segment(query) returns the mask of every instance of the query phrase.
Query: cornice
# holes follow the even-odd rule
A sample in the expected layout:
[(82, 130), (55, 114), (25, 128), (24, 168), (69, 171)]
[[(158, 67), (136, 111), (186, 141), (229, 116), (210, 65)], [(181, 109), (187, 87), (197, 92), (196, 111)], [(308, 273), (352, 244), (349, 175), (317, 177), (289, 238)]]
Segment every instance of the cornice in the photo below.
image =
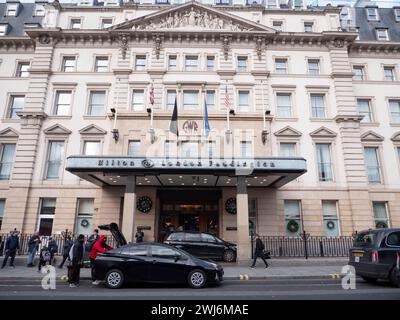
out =
[(385, 54), (398, 54), (400, 51), (400, 42), (393, 42), (389, 41), (385, 42), (381, 41), (356, 41), (351, 44), (350, 49), (351, 52), (378, 54), (384, 53)]
[(364, 117), (356, 114), (354, 115), (338, 115), (334, 117), (334, 119), (337, 123), (344, 122), (360, 122), (363, 118)]

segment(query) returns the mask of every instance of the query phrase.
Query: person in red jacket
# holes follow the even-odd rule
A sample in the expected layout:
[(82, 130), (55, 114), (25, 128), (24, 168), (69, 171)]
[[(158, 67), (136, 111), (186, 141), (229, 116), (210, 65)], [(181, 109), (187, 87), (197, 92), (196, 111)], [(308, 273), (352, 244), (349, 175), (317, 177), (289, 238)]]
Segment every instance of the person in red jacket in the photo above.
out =
[(102, 235), (101, 235), (98, 240), (93, 246), (90, 253), (91, 271), (92, 280), (92, 284), (97, 285), (101, 282), (96, 280), (94, 272), (94, 262), (98, 254), (100, 253), (100, 254), (110, 250), (114, 249), (105, 242), (107, 241), (106, 236)]

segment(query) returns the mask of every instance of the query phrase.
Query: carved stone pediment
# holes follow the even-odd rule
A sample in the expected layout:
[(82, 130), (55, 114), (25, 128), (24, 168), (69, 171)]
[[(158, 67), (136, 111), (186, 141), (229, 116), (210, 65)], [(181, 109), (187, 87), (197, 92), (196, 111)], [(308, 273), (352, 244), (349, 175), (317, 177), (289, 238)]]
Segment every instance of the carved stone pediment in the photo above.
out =
[(384, 140), (384, 137), (372, 131), (368, 131), (361, 135), (361, 141), (365, 141), (363, 142), (370, 141), (375, 141), (375, 142), (379, 141), (379, 142)]
[(310, 133), (310, 136), (314, 138), (332, 138), (336, 137), (337, 134), (331, 130), (325, 127), (321, 127), (317, 129)]
[(107, 133), (105, 130), (93, 124), (90, 125), (85, 127), (80, 130), (79, 131), (80, 134), (85, 135), (103, 135)]
[(46, 134), (57, 135), (68, 135), (72, 133), (73, 132), (63, 126), (59, 124), (56, 124), (44, 130), (45, 135)]
[(299, 137), (303, 134), (302, 133), (295, 129), (289, 126), (287, 126), (274, 133), (275, 136), (280, 137)]
[(261, 32), (276, 33), (276, 30), (239, 17), (196, 2), (189, 2), (181, 5), (164, 10), (142, 17), (131, 20), (115, 26), (111, 29), (118, 30), (139, 30), (162, 31), (214, 31), (218, 30), (224, 32), (239, 32), (254, 31)]
[(17, 138), (19, 137), (19, 133), (14, 129), (10, 127), (7, 128), (0, 131), (0, 138)]

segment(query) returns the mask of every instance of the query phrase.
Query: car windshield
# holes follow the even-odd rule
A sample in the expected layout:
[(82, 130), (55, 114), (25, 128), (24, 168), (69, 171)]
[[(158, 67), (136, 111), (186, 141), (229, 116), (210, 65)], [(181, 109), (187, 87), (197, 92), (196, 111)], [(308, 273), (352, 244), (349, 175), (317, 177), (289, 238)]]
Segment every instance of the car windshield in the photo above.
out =
[(354, 245), (357, 246), (361, 246), (366, 247), (371, 246), (374, 244), (376, 237), (376, 233), (369, 232), (367, 233), (362, 233), (358, 234), (355, 240)]

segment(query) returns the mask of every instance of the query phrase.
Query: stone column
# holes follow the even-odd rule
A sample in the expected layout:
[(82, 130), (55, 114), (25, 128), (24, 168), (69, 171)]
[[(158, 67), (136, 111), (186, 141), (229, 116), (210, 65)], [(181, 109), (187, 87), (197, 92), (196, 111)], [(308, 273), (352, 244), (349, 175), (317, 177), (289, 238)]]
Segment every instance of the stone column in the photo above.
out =
[(126, 189), (124, 195), (123, 217), (122, 220), (122, 232), (128, 242), (134, 242), (134, 236), (136, 205), (136, 176), (128, 176), (127, 179)]
[(237, 194), (236, 198), (237, 206), (237, 246), (238, 244), (237, 253), (237, 262), (250, 259), (251, 255), (251, 249), (249, 233), (248, 201), (247, 187), (245, 182), (246, 176), (238, 176), (237, 187)]

